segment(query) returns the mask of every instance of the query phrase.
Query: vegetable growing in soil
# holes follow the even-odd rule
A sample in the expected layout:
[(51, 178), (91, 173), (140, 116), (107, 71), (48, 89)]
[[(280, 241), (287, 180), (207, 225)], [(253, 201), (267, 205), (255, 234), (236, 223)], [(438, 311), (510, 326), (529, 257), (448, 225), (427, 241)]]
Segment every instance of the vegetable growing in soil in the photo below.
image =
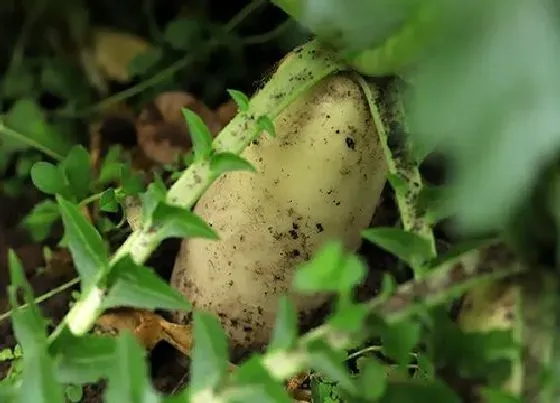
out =
[[(325, 78), (287, 107), (275, 120), (276, 137), (262, 135), (241, 154), (258, 172), (235, 171), (225, 174), (215, 181), (197, 203), (193, 211), (208, 222), (219, 234), (221, 240), (184, 239), (173, 270), (172, 283), (196, 308), (208, 311), (218, 316), (227, 332), (234, 348), (248, 349), (259, 348), (268, 342), (275, 320), (279, 296), (288, 292), (295, 268), (308, 259), (326, 242), (334, 239), (341, 240), (347, 250), (356, 250), (361, 243), (360, 232), (368, 227), (386, 180), (387, 166), (366, 99), (359, 84), (346, 74), (336, 74)], [(327, 301), (326, 295), (304, 296), (291, 294), (299, 314), (304, 316)], [(188, 320), (187, 314), (180, 314), (178, 320), (184, 322)]]

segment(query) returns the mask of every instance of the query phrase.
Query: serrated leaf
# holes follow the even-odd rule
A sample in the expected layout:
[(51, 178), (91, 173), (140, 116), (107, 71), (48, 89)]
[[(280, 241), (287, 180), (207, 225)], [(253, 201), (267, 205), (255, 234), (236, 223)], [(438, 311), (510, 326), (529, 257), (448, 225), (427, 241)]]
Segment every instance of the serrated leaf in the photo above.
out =
[(131, 258), (127, 255), (119, 260), (112, 269), (108, 279), (110, 290), (104, 301), (103, 305), (106, 310), (111, 307), (126, 306), (149, 309), (168, 309), (188, 311), (191, 307), (190, 303), (186, 301), (183, 295), (164, 281), (149, 268), (135, 264)]
[(138, 54), (132, 59), (127, 67), (128, 72), (131, 77), (140, 76), (144, 75), (152, 69), (162, 59), (163, 55), (162, 49), (158, 47), (149, 47), (143, 52)]
[(341, 292), (347, 291), (359, 283), (364, 277), (366, 273), (366, 269), (364, 265), (356, 255), (345, 256), (341, 242), (329, 242), (318, 251), (311, 261), (305, 263), (298, 268), (294, 276), (293, 283), (294, 289), (301, 292), (312, 293), (320, 291)]
[(257, 125), (259, 129), (266, 132), (272, 137), (276, 137), (276, 133), (275, 126), (272, 120), (267, 116), (260, 116), (257, 120)]
[(55, 367), (57, 379), (61, 382), (68, 383), (93, 383), (107, 376), (107, 369), (113, 364), (116, 347), (116, 341), (114, 337), (102, 335), (86, 334), (78, 337), (73, 335), (69, 332), (65, 332), (65, 334), (57, 337), (49, 349), (55, 358)]
[(207, 389), (215, 389), (227, 371), (228, 359), (228, 345), (225, 333), (220, 323), (217, 318), (207, 312), (194, 311), (194, 346), (191, 358), (191, 381), (190, 383), (191, 393), (195, 393)]
[(219, 236), (204, 220), (189, 210), (178, 206), (175, 206), (164, 203), (160, 203), (156, 208), (152, 216), (153, 222), (158, 228), (158, 233), (162, 240), (168, 238), (204, 238), (214, 240), (218, 240)]
[(47, 238), (51, 230), (53, 223), (61, 217), (57, 203), (48, 199), (36, 204), (33, 208), (31, 212), (26, 215), (22, 221), (22, 226), (28, 230), (31, 236), (34, 241), (42, 241)]
[(232, 153), (221, 153), (212, 155), (210, 163), (210, 169), (214, 175), (220, 175), (227, 172), (236, 171), (243, 171), (256, 172), (255, 168), (252, 164), (242, 157), (236, 154)]
[[(8, 254), (9, 265), (11, 276), (11, 284), (9, 288), (9, 299), (13, 310), (12, 317), (12, 323), (15, 335), (25, 352), (23, 356), (23, 366), (22, 385), (19, 391), (19, 397), (22, 402), (31, 402), (46, 403), (55, 402), (64, 403), (64, 395), (62, 386), (55, 380), (52, 360), (47, 351), (47, 337), (45, 333), (47, 323), (41, 315), (33, 300), (31, 288), (25, 277), (21, 263), (11, 249)], [(17, 293), (18, 289), (23, 291), (24, 301), (31, 305), (24, 307), (18, 307)]]
[(67, 194), (67, 187), (63, 172), (56, 166), (50, 163), (42, 161), (34, 163), (31, 169), (31, 178), (35, 187), (44, 193), (52, 195), (59, 193), (60, 194)]
[(57, 201), (59, 205), (69, 248), (71, 253), (77, 270), (80, 276), (82, 292), (87, 289), (93, 283), (98, 272), (108, 266), (108, 256), (106, 246), (103, 240), (92, 224), (87, 221), (76, 205), (57, 195)]
[(194, 161), (199, 161), (208, 158), (212, 152), (212, 145), (213, 137), (209, 129), (201, 118), (194, 112), (185, 108), (181, 108), (184, 119), (188, 126), (190, 136), (192, 140), (194, 157)]
[(7, 128), (7, 131), (0, 123), (0, 132), (2, 141), (0, 149), (4, 152), (8, 153), (33, 147), (50, 156), (58, 160), (62, 160), (63, 156), (67, 154), (74, 142), (73, 138), (66, 136), (61, 136), (55, 129), (55, 128), (47, 123), (43, 112), (39, 106), (31, 99), (26, 98), (18, 100), (10, 110), (7, 115), (4, 123)]
[(144, 356), (144, 351), (135, 338), (129, 331), (124, 331), (117, 338), (116, 354), (113, 363), (109, 368), (108, 386), (105, 398), (108, 403), (121, 403), (125, 402), (144, 403), (160, 403), (160, 396), (155, 391), (148, 378), (148, 371)]
[(249, 108), (249, 103), (250, 101), (248, 97), (242, 92), (237, 90), (231, 89), (227, 89), (227, 91), (230, 96), (234, 101), (241, 112), (246, 112)]
[(311, 367), (318, 372), (325, 375), (329, 379), (338, 383), (341, 388), (353, 394), (356, 393), (356, 387), (344, 363), (346, 358), (346, 353), (335, 351), (323, 341), (315, 341), (309, 345), (308, 350), (307, 350), (310, 357)]
[(425, 264), (428, 260), (432, 258), (432, 251), (430, 242), (426, 239), (412, 232), (407, 231), (395, 228), (372, 228), (362, 231), (362, 237), (391, 253), (409, 265), (410, 267), (415, 268)]
[(297, 321), (297, 314), (294, 306), (287, 296), (282, 296), (279, 300), (279, 308), (277, 312), (276, 322), (274, 328), (271, 340), (268, 346), (268, 351), (287, 349), (291, 348), (297, 337), (298, 332)]
[(196, 18), (180, 17), (173, 20), (166, 25), (163, 35), (164, 40), (171, 45), (171, 47), (177, 50), (190, 50), (201, 40), (202, 28), (200, 22)]
[(89, 196), (91, 184), (93, 179), (93, 173), (90, 161), (90, 157), (88, 152), (82, 145), (77, 145), (72, 148), (61, 164), (61, 166), (68, 181), (72, 193), (78, 201), (83, 199)]

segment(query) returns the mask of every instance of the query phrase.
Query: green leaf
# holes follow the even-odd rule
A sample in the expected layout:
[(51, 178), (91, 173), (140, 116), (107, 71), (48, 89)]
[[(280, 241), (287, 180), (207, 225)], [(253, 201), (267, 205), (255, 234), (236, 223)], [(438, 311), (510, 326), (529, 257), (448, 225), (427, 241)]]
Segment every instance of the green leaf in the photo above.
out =
[(65, 389), (65, 394), (68, 400), (73, 403), (77, 403), (81, 401), (83, 397), (83, 390), (81, 386), (72, 384), (71, 385), (67, 385)]
[(357, 393), (356, 386), (351, 377), (344, 363), (346, 359), (346, 354), (343, 352), (336, 351), (324, 342), (319, 340), (311, 343), (310, 344), (307, 351), (310, 357), (311, 367), (318, 372), (324, 375), (331, 380), (337, 382), (342, 389), (353, 394)]
[(76, 200), (81, 200), (89, 196), (91, 184), (93, 179), (93, 174), (88, 151), (83, 146), (79, 145), (73, 147), (61, 164), (61, 166), (65, 174), (71, 189), (72, 193), (76, 198)]
[(359, 283), (366, 276), (366, 269), (364, 265), (357, 256), (353, 255), (346, 257), (341, 242), (329, 242), (318, 251), (312, 260), (301, 265), (297, 270), (294, 276), (293, 283), (294, 289), (301, 292), (310, 293), (314, 293), (320, 291), (343, 292), (347, 291)]
[(103, 192), (99, 200), (99, 207), (101, 211), (108, 212), (117, 212), (119, 209), (119, 204), (116, 198), (115, 191), (112, 187)]
[(259, 129), (266, 132), (272, 137), (276, 137), (276, 132), (274, 124), (272, 120), (267, 116), (260, 116), (257, 120), (257, 125)]
[(158, 47), (150, 47), (143, 52), (137, 55), (133, 58), (128, 66), (128, 72), (132, 77), (141, 76), (147, 73), (154, 67), (162, 60), (163, 54), (162, 49)]
[(60, 218), (60, 214), (58, 206), (54, 201), (47, 199), (40, 202), (35, 205), (30, 213), (27, 214), (22, 221), (22, 226), (28, 230), (33, 240), (39, 242), (47, 238), (55, 221)]
[(213, 137), (209, 129), (200, 117), (194, 112), (185, 108), (181, 108), (184, 119), (188, 126), (193, 145), (194, 159), (196, 162), (207, 158), (212, 154), (212, 145)]
[(148, 309), (174, 309), (186, 311), (190, 310), (191, 306), (189, 302), (185, 300), (183, 295), (164, 281), (149, 268), (135, 264), (131, 258), (127, 255), (119, 260), (112, 269), (108, 281), (110, 288), (109, 292), (104, 301), (104, 308), (107, 309), (111, 307), (124, 306), (129, 306)]
[(360, 391), (361, 396), (370, 401), (375, 401), (384, 395), (387, 387), (387, 371), (385, 366), (378, 360), (372, 357), (359, 357), (357, 364), (359, 371), (359, 376), (357, 382), (357, 387)]
[[(64, 403), (64, 396), (62, 386), (55, 380), (52, 360), (47, 351), (47, 337), (45, 333), (47, 323), (34, 303), (31, 288), (25, 277), (21, 262), (11, 249), (8, 253), (8, 258), (11, 277), (11, 284), (8, 289), (10, 303), (13, 310), (12, 317), (12, 322), (14, 333), (24, 352), (23, 357), (23, 374), (22, 385), (19, 392), (20, 401), (25, 402), (47, 403), (54, 402)], [(18, 290), (23, 291), (24, 302), (30, 304), (25, 307), (18, 307)]]
[(81, 287), (82, 291), (86, 290), (94, 283), (97, 273), (107, 267), (108, 263), (108, 256), (106, 246), (100, 235), (81, 213), (78, 206), (57, 195), (57, 199), (59, 206), (70, 251), (77, 270), (81, 279)]
[(5, 126), (0, 123), (0, 132), (2, 140), (0, 150), (9, 154), (15, 151), (21, 150), (33, 147), (50, 156), (58, 160), (62, 160), (63, 156), (67, 154), (74, 142), (73, 138), (66, 136), (61, 136), (52, 126), (47, 123), (43, 111), (32, 99), (19, 99), (10, 110), (7, 115), (4, 122)]
[(339, 302), (336, 307), (336, 310), (328, 322), (333, 328), (348, 332), (360, 333), (363, 328), (364, 322), (368, 315), (369, 311), (367, 305), (363, 304), (346, 303), (342, 304)]
[(328, 382), (318, 376), (311, 376), (310, 386), (312, 397), (312, 403), (344, 403), (344, 401), (340, 395), (340, 394), (335, 382)]
[(460, 403), (462, 401), (449, 386), (439, 380), (429, 382), (425, 381), (411, 380), (407, 382), (392, 382), (388, 384), (386, 392), (379, 401), (380, 403), (411, 402), (411, 396), (414, 396), (414, 402), (425, 403), (433, 402)]
[(217, 154), (213, 154), (211, 158), (210, 164), (210, 168), (213, 174), (217, 176), (227, 172), (236, 171), (243, 171), (256, 172), (256, 170), (252, 164), (245, 159), (238, 155), (233, 153), (221, 153)]
[(144, 403), (160, 403), (160, 398), (153, 388), (148, 378), (148, 371), (144, 356), (144, 351), (134, 336), (128, 331), (124, 331), (117, 337), (117, 345), (115, 358), (112, 365), (108, 368), (108, 386), (105, 398), (108, 403), (121, 403), (125, 402)]
[(404, 321), (389, 325), (382, 331), (382, 343), (384, 350), (387, 355), (395, 360), (402, 366), (408, 365), (411, 358), (410, 354), (419, 341), (421, 334), (421, 328), (418, 322), (407, 321)]
[(30, 175), (30, 172), (33, 165), (35, 163), (42, 160), (42, 156), (38, 153), (28, 154), (26, 153), (18, 158), (16, 164), (16, 176), (19, 178), (25, 178)]
[(268, 351), (281, 350), (286, 350), (292, 347), (297, 337), (298, 332), (297, 321), (297, 314), (294, 306), (287, 296), (282, 296), (279, 301), (279, 307), (276, 319), (276, 321), (271, 341), (268, 346)]
[(10, 68), (5, 74), (2, 81), (2, 97), (7, 98), (18, 99), (33, 95), (35, 83), (33, 72), (27, 64), (21, 64), (16, 68)]
[(253, 356), (243, 363), (236, 371), (234, 375), (236, 384), (243, 387), (239, 394), (236, 394), (236, 402), (251, 403), (290, 403), (294, 401), (287, 393), (286, 389), (277, 381), (272, 378), (264, 366), (261, 360), (258, 356)]
[(44, 193), (52, 195), (57, 194), (67, 194), (67, 184), (64, 175), (58, 167), (48, 162), (39, 161), (34, 164), (31, 169), (31, 178), (33, 183), (38, 189)]
[(207, 312), (194, 311), (194, 346), (191, 358), (191, 384), (190, 382), (191, 393), (199, 392), (205, 389), (215, 389), (226, 373), (228, 364), (228, 345), (226, 336), (217, 318)]
[(51, 353), (55, 358), (55, 363), (56, 377), (60, 382), (81, 384), (84, 383), (94, 383), (107, 376), (107, 368), (113, 365), (116, 347), (116, 341), (114, 337), (110, 336), (91, 334), (86, 334), (78, 337), (73, 335), (68, 331), (55, 339), (50, 348)]
[(430, 242), (426, 239), (412, 232), (407, 231), (395, 228), (371, 228), (366, 230), (362, 231), (362, 237), (391, 253), (408, 264), (410, 267), (415, 268), (425, 264), (432, 256), (432, 251)]
[(177, 50), (192, 50), (200, 41), (202, 37), (202, 29), (201, 24), (197, 18), (180, 17), (173, 20), (166, 25), (163, 36), (164, 41), (171, 45), (171, 47)]
[(153, 214), (157, 206), (165, 200), (166, 192), (166, 188), (162, 189), (158, 182), (153, 182), (148, 185), (147, 191), (140, 195), (142, 203), (142, 223), (152, 223), (153, 219)]
[(178, 206), (175, 206), (164, 203), (160, 203), (156, 208), (152, 216), (153, 222), (157, 227), (162, 240), (168, 238), (204, 238), (214, 240), (218, 240), (219, 236), (204, 220), (189, 210)]
[[(507, 222), (517, 217), (519, 206), (530, 197), (534, 185), (548, 162), (555, 158), (560, 147), (560, 139), (557, 129), (560, 125), (560, 84), (557, 78), (557, 67), (560, 62), (560, 33), (555, 12), (550, 12), (548, 1), (501, 0), (493, 3), (493, 12), (489, 15), (486, 0), (470, 1), (468, 6), (457, 2), (446, 14), (437, 45), (432, 50), (430, 58), (425, 58), (415, 68), (414, 85), (409, 98), (410, 133), (414, 144), (424, 149), (436, 146), (450, 164), (452, 178), (445, 202), (450, 211), (456, 212), (455, 223), (463, 233), (485, 233), (502, 229)], [(520, 42), (533, 45), (520, 47)]]
[(246, 112), (249, 108), (249, 103), (250, 101), (248, 97), (242, 92), (237, 90), (231, 89), (227, 89), (227, 91), (230, 96), (235, 102), (240, 112)]

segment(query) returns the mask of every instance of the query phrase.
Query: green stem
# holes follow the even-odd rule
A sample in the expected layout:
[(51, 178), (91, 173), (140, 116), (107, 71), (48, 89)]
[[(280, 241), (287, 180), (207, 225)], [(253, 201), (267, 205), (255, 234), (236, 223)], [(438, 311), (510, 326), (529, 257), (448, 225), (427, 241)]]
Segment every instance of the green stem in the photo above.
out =
[[(402, 223), (404, 230), (413, 232), (427, 240), (430, 245), (432, 259), (436, 256), (435, 242), (432, 225), (428, 220), (424, 212), (419, 211), (418, 206), (419, 197), (423, 187), (422, 179), (412, 152), (411, 145), (408, 139), (408, 132), (403, 104), (399, 89), (395, 82), (381, 95), (379, 88), (356, 74), (356, 79), (360, 84), (366, 96), (370, 109), (388, 165), (389, 181), (393, 188)], [(425, 274), (425, 269), (420, 264), (413, 267), (414, 273), (417, 278)]]
[(37, 149), (47, 155), (58, 161), (62, 161), (64, 158), (63, 156), (48, 148), (43, 146), (43, 145), (29, 137), (24, 135), (0, 122), (0, 134), (12, 137)]
[[(250, 142), (261, 134), (257, 121), (259, 116), (266, 116), (273, 120), (294, 100), (310, 89), (315, 84), (334, 72), (341, 70), (345, 67), (332, 58), (332, 54), (323, 49), (317, 42), (309, 42), (286, 57), (269, 81), (250, 101), (248, 111), (240, 113), (229, 123), (213, 141), (213, 152), (218, 153), (226, 152), (240, 154)], [(75, 334), (82, 334), (90, 330), (100, 312), (104, 293), (103, 284), (112, 267), (124, 256), (129, 255), (136, 264), (142, 264), (157, 247), (162, 238), (160, 232), (141, 226), (138, 230), (133, 232), (114, 254), (107, 269), (100, 272), (96, 282), (92, 288), (84, 293), (49, 339), (52, 343), (67, 325)], [(195, 162), (188, 167), (166, 194), (166, 203), (190, 209), (217, 176), (210, 170), (209, 160)]]
[[(460, 295), (473, 286), (486, 283), (523, 272), (527, 269), (516, 257), (514, 253), (502, 243), (490, 243), (484, 247), (466, 252), (458, 257), (430, 270), (426, 276), (402, 285), (390, 296), (380, 296), (373, 299), (366, 304), (368, 311), (373, 315), (379, 315), (388, 323), (398, 322), (418, 312), (422, 313), (428, 308), (438, 305)], [(336, 329), (327, 323), (299, 338), (293, 349), (266, 353), (261, 357), (261, 361), (271, 377), (279, 381), (287, 380), (309, 366), (308, 346), (319, 340), (326, 342), (335, 350), (343, 351), (350, 346), (349, 342), (355, 339), (355, 335), (349, 334), (340, 329)], [(229, 396), (235, 395), (237, 388), (232, 384), (211, 400), (207, 400), (208, 403), (226, 403)]]

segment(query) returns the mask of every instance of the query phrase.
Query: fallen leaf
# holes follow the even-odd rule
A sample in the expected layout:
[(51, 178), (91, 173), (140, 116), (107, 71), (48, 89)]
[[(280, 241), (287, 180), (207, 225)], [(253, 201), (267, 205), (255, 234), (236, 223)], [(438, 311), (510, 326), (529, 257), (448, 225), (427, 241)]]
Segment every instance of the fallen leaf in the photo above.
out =
[(130, 80), (129, 67), (131, 62), (139, 55), (147, 51), (152, 46), (144, 39), (135, 35), (106, 28), (99, 27), (94, 29), (93, 34), (93, 58), (100, 71), (111, 80), (122, 82), (126, 82)]

